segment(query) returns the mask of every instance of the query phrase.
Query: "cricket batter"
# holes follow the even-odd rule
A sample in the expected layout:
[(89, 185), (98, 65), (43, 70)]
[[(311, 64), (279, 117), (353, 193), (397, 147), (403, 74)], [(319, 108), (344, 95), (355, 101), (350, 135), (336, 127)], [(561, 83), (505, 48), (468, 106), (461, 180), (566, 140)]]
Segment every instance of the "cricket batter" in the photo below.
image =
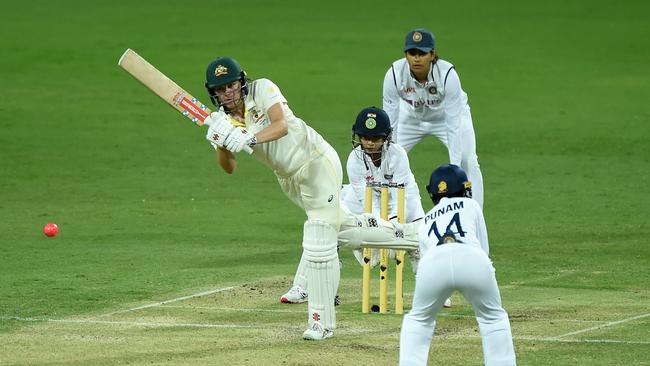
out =
[(217, 161), (229, 175), (235, 171), (237, 164), (235, 155), (247, 146), (252, 148), (254, 157), (273, 170), (283, 191), (295, 204), (304, 209), (307, 216), (303, 231), (303, 254), (306, 277), (310, 285), (310, 294), (308, 302), (308, 327), (302, 338), (309, 340), (322, 340), (332, 337), (336, 324), (334, 297), (338, 287), (340, 274), (337, 247), (337, 234), (340, 223), (339, 191), (342, 183), (342, 167), (336, 151), (314, 130), (294, 114), (278, 87), (268, 79), (249, 80), (237, 61), (229, 57), (221, 57), (208, 64), (205, 85), (212, 101), (219, 109), (205, 121), (210, 126), (206, 137), (216, 150)]
[(472, 198), (471, 184), (465, 172), (458, 166), (450, 164), (437, 168), (431, 175), (427, 190), (435, 206), (425, 216), (420, 225), (418, 234), (421, 258), (416, 278), (412, 309), (403, 319), (400, 341), (400, 366), (426, 365), (437, 316), (445, 300), (457, 289), (471, 304), (476, 315), (482, 341), (485, 366), (506, 366), (515, 365), (516, 361), (508, 315), (502, 306), (494, 268), (488, 256), (489, 250), (487, 231), (481, 208)]
[(383, 108), (388, 115), (395, 133), (396, 143), (400, 145), (408, 152), (427, 135), (434, 135), (447, 147), (450, 163), (464, 168), (473, 184), (475, 200), (483, 207), (483, 181), (476, 151), (476, 142), (467, 94), (463, 91), (458, 74), (452, 64), (439, 58), (435, 46), (436, 41), (433, 34), (425, 29), (419, 28), (411, 31), (406, 35), (404, 49), (405, 57), (394, 62), (385, 74), (383, 86)]
[[(347, 173), (350, 181), (350, 185), (344, 185), (341, 194), (341, 200), (350, 211), (356, 214), (363, 214), (366, 182), (389, 183), (405, 183), (405, 221), (410, 222), (420, 219), (424, 216), (419, 190), (409, 166), (408, 156), (402, 147), (392, 142), (392, 130), (388, 116), (382, 109), (375, 107), (368, 107), (360, 111), (352, 127), (352, 141), (353, 149), (349, 155), (347, 162)], [(308, 297), (304, 256), (297, 269), (292, 288), (279, 298), (282, 303), (301, 303), (307, 301)], [(389, 190), (389, 217), (397, 215), (397, 194)], [(380, 213), (380, 192), (378, 187), (373, 194), (373, 215), (379, 217)], [(363, 255), (361, 249), (353, 249), (354, 254), (360, 264), (363, 264)], [(378, 251), (373, 251), (373, 265), (377, 264), (379, 260)], [(417, 257), (412, 257), (412, 262), (417, 263)], [(409, 251), (409, 255), (414, 255), (413, 251)]]

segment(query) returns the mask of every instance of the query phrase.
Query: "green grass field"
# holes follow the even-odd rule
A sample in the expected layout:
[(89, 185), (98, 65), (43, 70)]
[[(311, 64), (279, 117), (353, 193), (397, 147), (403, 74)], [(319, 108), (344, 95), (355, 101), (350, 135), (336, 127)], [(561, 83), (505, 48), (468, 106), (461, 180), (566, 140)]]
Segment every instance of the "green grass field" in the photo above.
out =
[[(361, 107), (381, 104), (381, 82), (390, 62), (400, 57), (404, 34), (412, 27), (424, 26), (436, 33), (440, 55), (455, 64), (470, 98), (486, 192), (485, 215), (504, 306), (510, 314), (519, 365), (650, 365), (650, 126), (650, 72), (650, 33), (647, 2), (565, 1), (522, 3), (514, 1), (412, 2), (400, 8), (390, 1), (151, 1), (49, 1), (3, 2), (0, 18), (0, 260), (0, 365), (200, 365), (396, 365), (401, 315), (360, 314), (360, 268), (349, 252), (344, 252), (337, 335), (325, 343), (309, 343), (300, 338), (306, 324), (306, 305), (280, 305), (277, 299), (289, 286), (301, 252), (303, 213), (283, 196), (272, 173), (249, 157), (241, 156), (237, 173), (229, 177), (218, 168), (204, 130), (190, 124), (116, 65), (124, 49), (131, 47), (200, 99), (209, 101), (203, 89), (204, 67), (220, 54), (237, 57), (252, 78), (269, 77), (279, 85), (295, 113), (312, 124), (346, 159), (352, 122)], [(431, 350), (430, 363), (449, 365), (481, 365), (481, 344), (471, 307), (456, 293), (453, 308), (442, 312)], [(447, 161), (446, 151), (432, 137), (420, 143), (409, 156), (417, 180), (423, 188), (432, 168)], [(51, 220), (61, 227), (57, 238), (45, 238), (40, 228)], [(406, 279), (407, 308), (412, 294), (413, 277)]]

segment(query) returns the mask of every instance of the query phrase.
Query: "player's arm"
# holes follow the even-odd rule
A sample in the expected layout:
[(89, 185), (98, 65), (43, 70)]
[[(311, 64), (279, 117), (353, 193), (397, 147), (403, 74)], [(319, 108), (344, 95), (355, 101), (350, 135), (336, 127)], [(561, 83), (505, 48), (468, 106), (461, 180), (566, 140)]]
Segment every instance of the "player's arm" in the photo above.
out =
[(366, 181), (365, 178), (365, 169), (362, 162), (357, 155), (357, 151), (353, 150), (349, 155), (346, 165), (346, 169), (349, 181), (351, 186), (354, 193), (354, 196), (359, 203), (363, 205), (365, 194)]
[(237, 165), (236, 163), (236, 159), (234, 154), (223, 147), (218, 147), (216, 150), (218, 162), (224, 171), (229, 174), (233, 174), (235, 170)]
[(475, 209), (477, 213), (476, 218), (477, 216), (477, 237), (479, 241), (481, 247), (488, 256), (489, 254), (489, 246), (487, 230), (485, 221), (484, 216), (480, 207), (477, 202)]
[(217, 159), (219, 164), (226, 173), (232, 174), (236, 168), (236, 162), (235, 155), (225, 147), (225, 142), (231, 133), (233, 133), (235, 129), (229, 117), (222, 110), (211, 113), (205, 120), (205, 122), (209, 127), (205, 137), (215, 150)]
[(461, 138), (460, 134), (461, 122), (461, 114), (463, 107), (461, 95), (461, 86), (460, 81), (455, 69), (451, 69), (448, 75), (445, 90), (445, 104), (444, 109), (447, 128), (448, 154), (449, 152), (450, 163), (460, 166), (461, 160)]
[[(423, 212), (419, 212), (421, 210), (421, 204), (418, 204), (418, 207), (409, 206), (409, 202), (413, 202), (413, 200), (421, 201), (418, 194), (417, 197), (413, 197), (415, 192), (419, 192), (414, 176), (410, 167), (410, 164), (408, 156), (405, 150), (399, 145), (395, 144), (391, 144), (391, 150), (393, 154), (391, 157), (391, 165), (394, 169), (393, 175), (394, 173), (393, 181), (405, 184), (405, 218), (407, 222), (420, 219), (422, 218)], [(390, 201), (395, 213), (397, 212), (397, 194), (393, 194)], [(409, 216), (412, 220), (408, 220)]]
[(395, 130), (398, 121), (400, 100), (397, 87), (397, 76), (393, 66), (386, 72), (383, 84), (383, 109), (389, 117), (392, 129)]
[(258, 132), (255, 136), (258, 144), (276, 140), (288, 135), (288, 124), (281, 103), (279, 102), (272, 105), (267, 111), (267, 116), (270, 122), (269, 126)]

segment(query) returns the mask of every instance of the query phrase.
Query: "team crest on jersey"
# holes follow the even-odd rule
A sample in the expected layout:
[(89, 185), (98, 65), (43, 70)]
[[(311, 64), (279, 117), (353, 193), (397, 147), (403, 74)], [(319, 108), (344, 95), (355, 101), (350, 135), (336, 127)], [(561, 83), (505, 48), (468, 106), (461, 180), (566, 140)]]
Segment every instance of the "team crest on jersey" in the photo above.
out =
[(255, 123), (258, 124), (264, 123), (266, 120), (265, 115), (262, 113), (256, 108), (251, 108), (246, 112), (251, 114)]
[(445, 181), (440, 181), (438, 185), (438, 193), (446, 193), (448, 189), (447, 184)]
[(420, 32), (416, 31), (415, 33), (414, 31), (412, 38), (414, 42), (420, 42), (422, 39), (422, 34)]
[(436, 86), (432, 86), (428, 88), (428, 92), (431, 94), (437, 94), (437, 88)]
[(375, 119), (371, 117), (366, 120), (365, 123), (366, 128), (370, 129), (374, 129), (376, 127), (377, 123)]
[(219, 76), (228, 74), (228, 68), (222, 65), (218, 65), (216, 69), (215, 70), (214, 75), (218, 77)]

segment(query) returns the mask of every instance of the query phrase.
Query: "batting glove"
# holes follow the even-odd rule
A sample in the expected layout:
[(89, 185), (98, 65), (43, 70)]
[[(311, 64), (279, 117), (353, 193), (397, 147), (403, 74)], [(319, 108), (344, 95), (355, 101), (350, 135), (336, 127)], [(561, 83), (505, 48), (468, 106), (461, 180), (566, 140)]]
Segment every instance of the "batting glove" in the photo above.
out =
[(235, 128), (230, 122), (229, 118), (226, 113), (222, 111), (214, 112), (204, 121), (209, 127), (208, 131), (206, 135), (206, 139), (212, 144), (215, 149), (218, 147), (223, 147), (228, 136)]
[(256, 140), (255, 136), (246, 129), (242, 127), (235, 127), (233, 131), (228, 135), (224, 143), (224, 147), (230, 151), (234, 153), (240, 152), (247, 146), (252, 148), (256, 144)]

